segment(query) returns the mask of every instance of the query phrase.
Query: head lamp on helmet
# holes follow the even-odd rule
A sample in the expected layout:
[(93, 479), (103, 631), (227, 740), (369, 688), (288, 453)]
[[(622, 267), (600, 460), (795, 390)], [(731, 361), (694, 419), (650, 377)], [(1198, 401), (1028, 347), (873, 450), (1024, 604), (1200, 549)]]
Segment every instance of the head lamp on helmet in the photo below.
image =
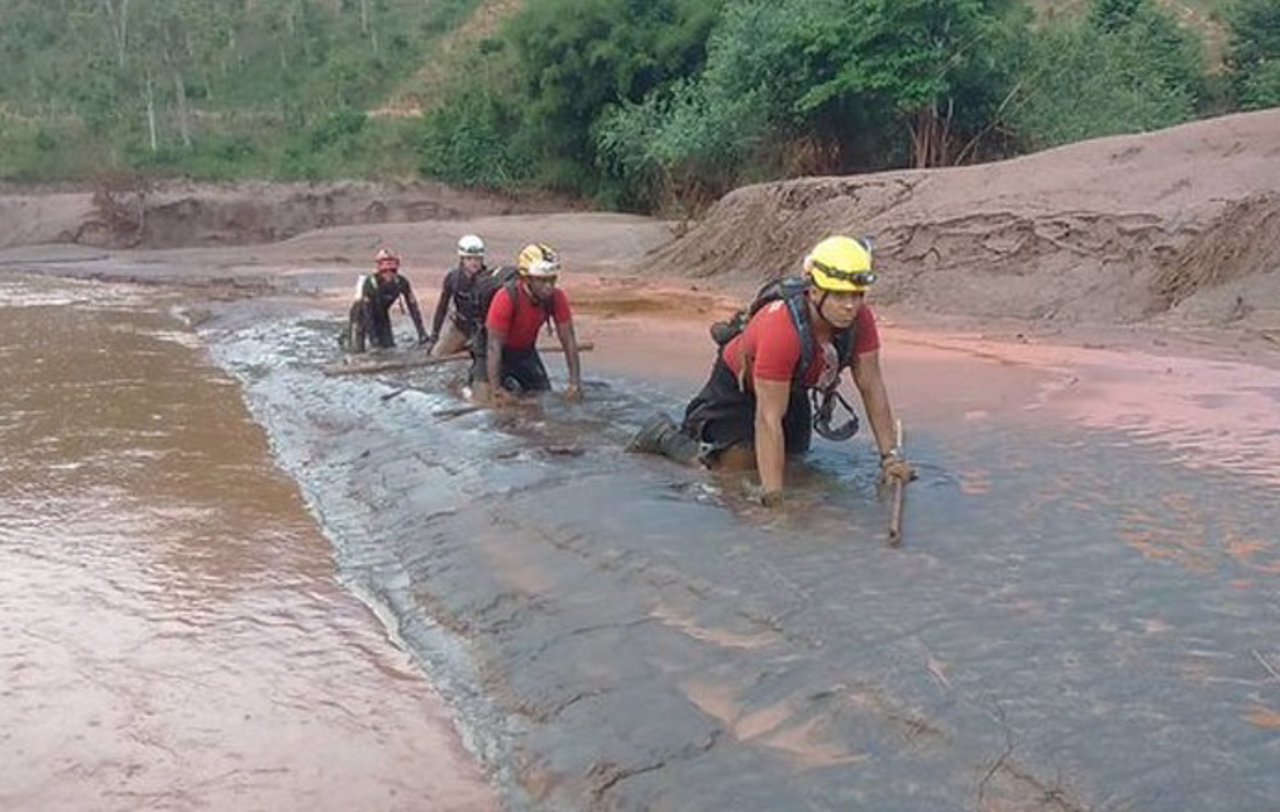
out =
[(483, 241), (479, 236), (472, 234), (468, 234), (459, 239), (457, 249), (458, 254), (460, 258), (473, 257), (483, 258), (485, 254), (485, 245)]
[(806, 258), (804, 265), (815, 286), (824, 291), (835, 293), (863, 293), (876, 281), (877, 276), (872, 269), (872, 262), (869, 242), (865, 242), (845, 236), (833, 236), (818, 243)]
[(542, 279), (553, 280), (558, 276), (561, 269), (558, 260), (537, 260), (530, 265), (523, 273), (531, 279)]
[(399, 269), (401, 259), (387, 248), (381, 248), (375, 255), (376, 266), (379, 271), (388, 270), (394, 271)]
[(554, 264), (558, 268), (559, 262), (555, 251), (545, 244), (538, 243), (528, 245), (523, 248), (517, 258), (517, 269), (524, 274), (528, 274), (533, 265), (538, 262), (546, 262)]

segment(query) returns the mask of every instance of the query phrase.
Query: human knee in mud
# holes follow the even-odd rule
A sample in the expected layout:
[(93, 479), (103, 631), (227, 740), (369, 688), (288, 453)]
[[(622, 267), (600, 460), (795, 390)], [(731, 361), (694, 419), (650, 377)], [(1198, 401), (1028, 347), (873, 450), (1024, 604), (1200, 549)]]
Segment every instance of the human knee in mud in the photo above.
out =
[[(526, 393), (549, 391), (551, 387), (550, 379), (544, 364), (536, 349), (519, 350), (503, 347), (499, 381), (502, 390), (515, 395)], [(469, 383), (474, 387), (488, 385), (488, 352), (477, 351), (473, 353), (472, 364), (469, 376)], [(487, 334), (483, 329), (479, 334), (480, 340), (476, 343), (487, 350)]]
[(555, 332), (565, 353), (569, 376), (565, 396), (573, 401), (581, 397), (581, 385), (579, 351), (568, 298), (556, 285), (561, 268), (559, 259), (550, 247), (533, 243), (521, 251), (516, 266), (496, 275), (486, 284), (494, 290), (481, 296), (487, 299), (485, 325), (470, 345), (473, 358), (470, 379), (475, 397), (480, 400), (492, 399), (501, 402), (516, 393), (546, 391), (551, 388), (549, 377), (536, 346), (538, 335), (544, 325)]
[(848, 405), (837, 391), (842, 371), (849, 368), (881, 455), (883, 477), (905, 481), (915, 476), (896, 444), (892, 413), (879, 364), (879, 339), (874, 315), (863, 299), (875, 279), (869, 242), (838, 235), (819, 242), (802, 262), (804, 276), (774, 281), (763, 286), (749, 307), (711, 330), (719, 350), (708, 381), (687, 406), (680, 426), (662, 415), (643, 427), (629, 446), (630, 450), (662, 454), (682, 462), (698, 461), (711, 467), (753, 456), (765, 503), (775, 502), (782, 491), (786, 458), (808, 451), (814, 430), (833, 440), (849, 439), (857, 430), (856, 416), (840, 427), (831, 426), (835, 404)]
[(427, 344), (427, 336), (422, 321), (420, 310), (408, 279), (399, 273), (400, 258), (385, 248), (376, 253), (376, 273), (363, 276), (358, 280), (354, 300), (349, 308), (347, 329), (340, 341), (347, 351), (363, 353), (368, 345), (378, 348), (390, 348), (396, 346), (390, 310), (397, 301), (402, 301), (413, 321), (420, 345)]

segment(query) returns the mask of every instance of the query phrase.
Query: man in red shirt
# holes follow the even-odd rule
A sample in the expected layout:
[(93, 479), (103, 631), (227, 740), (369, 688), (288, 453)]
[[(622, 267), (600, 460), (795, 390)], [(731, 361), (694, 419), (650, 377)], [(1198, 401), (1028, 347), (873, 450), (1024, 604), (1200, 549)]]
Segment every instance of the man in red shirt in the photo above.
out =
[(632, 450), (662, 453), (686, 460), (698, 459), (711, 466), (727, 465), (731, 459), (753, 459), (760, 475), (764, 503), (777, 503), (782, 492), (786, 456), (807, 452), (814, 426), (809, 392), (833, 393), (842, 369), (849, 367), (881, 455), (883, 477), (907, 481), (915, 475), (895, 443), (894, 420), (879, 364), (879, 339), (874, 314), (864, 303), (865, 292), (875, 280), (869, 248), (858, 240), (838, 235), (821, 241), (804, 260), (806, 279), (777, 287), (776, 297), (751, 314), (744, 328), (723, 344), (707, 384), (687, 406), (683, 424), (678, 428), (664, 416), (646, 426), (632, 443)]
[(555, 252), (546, 245), (532, 244), (523, 249), (518, 258), (516, 280), (502, 287), (494, 294), (488, 307), (483, 340), (476, 340), (471, 375), (473, 393), (478, 400), (492, 399), (495, 404), (509, 403), (514, 393), (529, 391), (548, 391), (551, 387), (547, 372), (536, 348), (538, 334), (544, 323), (552, 323), (567, 360), (569, 383), (564, 394), (569, 401), (581, 398), (580, 358), (568, 297), (556, 285), (561, 267)]

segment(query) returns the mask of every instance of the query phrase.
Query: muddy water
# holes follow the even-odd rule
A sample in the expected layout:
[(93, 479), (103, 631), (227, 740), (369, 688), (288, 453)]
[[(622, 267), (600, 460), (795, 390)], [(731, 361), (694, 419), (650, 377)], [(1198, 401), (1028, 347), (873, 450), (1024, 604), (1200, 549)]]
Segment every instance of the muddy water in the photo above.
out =
[(205, 330), (218, 359), (244, 383), (252, 409), (329, 532), (346, 582), (381, 611), (460, 712), (479, 749), (505, 768), (512, 805), (544, 809), (1256, 810), (1274, 808), (1280, 793), (1280, 507), (1272, 481), (1245, 468), (1189, 466), (1186, 439), (1162, 445), (1151, 431), (1045, 417), (1046, 410), (921, 409), (910, 447), (923, 472), (909, 499), (908, 544), (892, 550), (883, 541), (888, 508), (875, 489), (873, 457), (863, 437), (850, 449), (821, 445), (796, 475), (797, 494), (781, 513), (747, 505), (734, 478), (716, 479), (620, 451), (628, 435), (655, 407), (678, 408), (681, 389), (589, 366), (588, 402), (571, 406), (553, 400), (509, 413), (445, 416), (462, 370), (436, 368), (369, 378), (324, 378), (317, 367), (333, 359), (333, 325), (315, 314), (274, 321), (224, 320)]
[(126, 287), (0, 276), (0, 694), (0, 808), (17, 810), (252, 809), (492, 809), (496, 805), (478, 770), (453, 734), (448, 713), (409, 659), (388, 642), (375, 617), (334, 580), (331, 552), (291, 482), (274, 464), (260, 428), (249, 420), (237, 385), (208, 362), (194, 335), (168, 310), (173, 302)]

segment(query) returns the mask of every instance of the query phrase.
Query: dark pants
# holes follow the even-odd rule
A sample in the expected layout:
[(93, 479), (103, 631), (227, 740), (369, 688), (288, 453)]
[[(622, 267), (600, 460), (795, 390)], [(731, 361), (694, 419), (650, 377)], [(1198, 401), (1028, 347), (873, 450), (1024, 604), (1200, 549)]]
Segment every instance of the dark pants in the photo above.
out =
[[(713, 462), (726, 450), (739, 444), (754, 449), (756, 401), (754, 393), (741, 391), (734, 373), (718, 356), (708, 382), (687, 406), (681, 431), (703, 444), (703, 458), (708, 462)], [(783, 422), (785, 449), (788, 456), (807, 452), (811, 444), (812, 430), (812, 412), (807, 392), (803, 388), (793, 387)]]
[(345, 345), (352, 352), (364, 352), (367, 344), (377, 348), (390, 348), (396, 346), (389, 312), (390, 307), (384, 309), (375, 305), (371, 306), (363, 301), (356, 301), (351, 305)]
[[(515, 392), (532, 392), (549, 391), (551, 387), (548, 374), (536, 348), (514, 350), (504, 347), (502, 359), (500, 380), (503, 388)], [(479, 330), (473, 340), (472, 353), (473, 360), (469, 379), (471, 384), (488, 381), (487, 362), (487, 331)]]
[(390, 312), (390, 304), (385, 308), (375, 304), (374, 305), (366, 304), (365, 308), (366, 318), (366, 327), (370, 343), (376, 348), (390, 348), (395, 346), (395, 341)]

